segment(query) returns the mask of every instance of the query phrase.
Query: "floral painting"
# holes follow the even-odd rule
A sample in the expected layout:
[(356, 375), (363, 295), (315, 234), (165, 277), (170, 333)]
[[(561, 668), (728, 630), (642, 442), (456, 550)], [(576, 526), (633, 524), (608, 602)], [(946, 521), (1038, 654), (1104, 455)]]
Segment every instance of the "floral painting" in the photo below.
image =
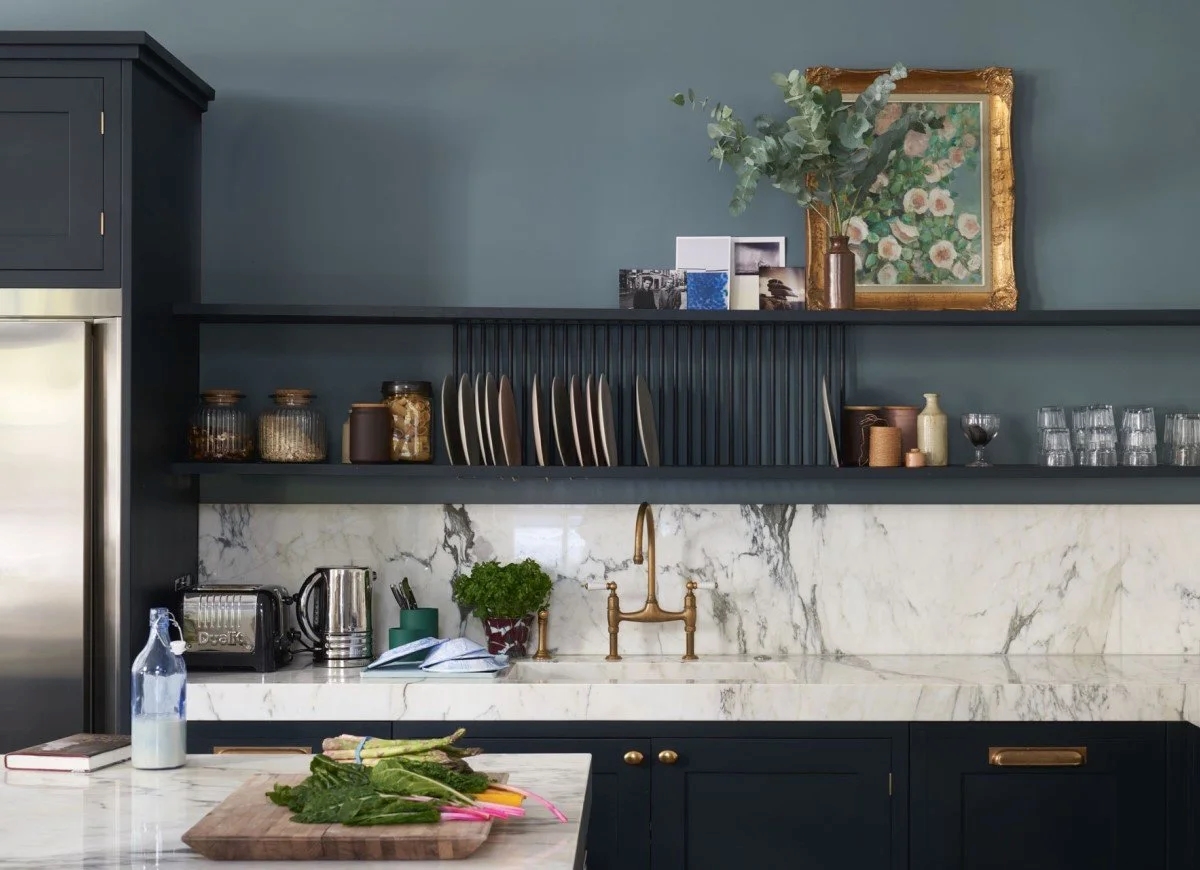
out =
[(978, 102), (904, 102), (895, 98), (877, 116), (873, 135), (880, 135), (907, 116), (933, 117), (935, 126), (926, 132), (910, 131), (905, 136), (902, 154), (898, 150), (887, 170), (880, 174), (844, 226), (856, 259), (858, 285), (886, 286), (903, 285), (948, 285), (956, 287), (981, 287), (985, 284), (984, 173), (981, 163), (981, 135), (982, 105)]

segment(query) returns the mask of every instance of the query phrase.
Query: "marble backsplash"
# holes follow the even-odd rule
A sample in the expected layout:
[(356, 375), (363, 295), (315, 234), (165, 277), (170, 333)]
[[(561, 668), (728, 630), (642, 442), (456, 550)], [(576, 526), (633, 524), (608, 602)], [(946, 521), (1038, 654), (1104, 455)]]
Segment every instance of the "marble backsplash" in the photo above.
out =
[[(1200, 651), (1200, 576), (1190, 535), (1200, 524), (1198, 506), (1058, 506), (670, 505), (656, 508), (660, 604), (678, 610), (687, 578), (716, 585), (698, 592), (700, 614), (696, 640), (698, 654), (1113, 654), (1192, 653)], [(397, 620), (397, 608), (385, 585), (409, 576), (421, 604), (441, 607), (443, 634), (459, 632), (461, 617), (450, 599), (449, 579), (460, 569), (480, 560), (534, 557), (555, 577), (550, 623), (551, 648), (561, 653), (606, 653), (605, 592), (587, 590), (588, 583), (617, 581), (624, 610), (640, 608), (645, 592), (645, 567), (632, 564), (635, 506), (391, 505), (229, 505), (201, 505), (199, 567), (202, 582), (280, 583), (293, 591), (316, 565), (363, 564), (379, 571), (375, 619), (377, 639)], [(682, 624), (649, 626), (626, 624), (621, 629), (621, 651), (628, 654), (674, 654), (683, 650)], [(468, 635), (483, 639), (478, 620), (465, 622)]]

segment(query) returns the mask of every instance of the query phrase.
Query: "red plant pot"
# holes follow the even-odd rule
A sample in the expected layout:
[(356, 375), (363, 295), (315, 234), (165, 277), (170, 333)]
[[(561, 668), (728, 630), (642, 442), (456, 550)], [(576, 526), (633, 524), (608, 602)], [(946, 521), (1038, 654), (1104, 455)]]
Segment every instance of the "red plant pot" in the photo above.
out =
[(514, 658), (526, 657), (527, 648), (534, 616), (530, 614), (519, 619), (494, 617), (485, 619), (484, 624), (487, 640), (487, 648), (490, 655), (505, 654)]

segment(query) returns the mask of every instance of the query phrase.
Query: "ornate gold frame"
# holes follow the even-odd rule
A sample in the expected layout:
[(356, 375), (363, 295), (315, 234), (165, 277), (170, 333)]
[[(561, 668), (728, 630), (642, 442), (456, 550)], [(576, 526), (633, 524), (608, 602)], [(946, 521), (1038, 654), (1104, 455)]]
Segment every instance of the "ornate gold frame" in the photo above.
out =
[[(907, 78), (897, 83), (896, 93), (934, 94), (938, 95), (983, 94), (989, 97), (989, 135), (988, 139), (990, 176), (991, 286), (975, 290), (944, 292), (930, 291), (874, 292), (856, 295), (856, 304), (861, 308), (905, 310), (981, 309), (1003, 311), (1016, 310), (1018, 297), (1015, 279), (1013, 246), (1014, 178), (1011, 142), (1011, 118), (1013, 87), (1012, 69), (989, 67), (975, 70), (910, 70)], [(828, 238), (816, 222), (809, 220), (807, 234), (807, 296), (809, 308), (826, 309), (828, 304), (827, 262)], [(813, 67), (805, 71), (808, 80), (826, 89), (835, 87), (847, 93), (861, 93), (883, 70), (855, 70), (827, 67)]]

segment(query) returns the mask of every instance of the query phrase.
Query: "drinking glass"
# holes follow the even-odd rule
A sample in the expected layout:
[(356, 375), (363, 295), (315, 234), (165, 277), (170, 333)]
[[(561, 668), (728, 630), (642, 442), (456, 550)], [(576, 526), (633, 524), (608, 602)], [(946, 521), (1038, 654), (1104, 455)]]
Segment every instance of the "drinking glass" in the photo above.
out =
[(976, 457), (974, 461), (967, 464), (967, 467), (990, 467), (990, 463), (986, 462), (983, 457), (985, 448), (995, 437), (999, 433), (1000, 419), (998, 415), (994, 414), (973, 412), (962, 415), (960, 423), (964, 434), (975, 449)]
[(1185, 415), (1181, 413), (1166, 413), (1164, 417), (1163, 434), (1162, 442), (1163, 446), (1163, 463), (1169, 465), (1174, 464), (1173, 450), (1178, 426), (1180, 422)]
[(1122, 430), (1126, 431), (1141, 430), (1155, 431), (1155, 413), (1153, 407), (1144, 407), (1140, 408), (1128, 408), (1124, 410), (1122, 420)]
[(1056, 406), (1047, 406), (1038, 409), (1037, 416), (1038, 428), (1041, 430), (1063, 428), (1067, 426), (1065, 413), (1062, 407)]
[(1108, 467), (1117, 465), (1117, 434), (1115, 428), (1107, 426), (1094, 426), (1083, 430), (1083, 446), (1078, 460), (1081, 466), (1096, 467)]
[(1073, 465), (1073, 454), (1071, 444), (1071, 431), (1064, 427), (1053, 427), (1040, 430), (1040, 448), (1039, 461), (1041, 465), (1049, 467), (1068, 467)]
[(1174, 428), (1172, 451), (1173, 464), (1179, 466), (1200, 466), (1200, 414), (1184, 414), (1179, 417)]
[(1075, 408), (1072, 414), (1072, 427), (1076, 429), (1101, 428), (1115, 428), (1115, 422), (1112, 404), (1093, 404)]

